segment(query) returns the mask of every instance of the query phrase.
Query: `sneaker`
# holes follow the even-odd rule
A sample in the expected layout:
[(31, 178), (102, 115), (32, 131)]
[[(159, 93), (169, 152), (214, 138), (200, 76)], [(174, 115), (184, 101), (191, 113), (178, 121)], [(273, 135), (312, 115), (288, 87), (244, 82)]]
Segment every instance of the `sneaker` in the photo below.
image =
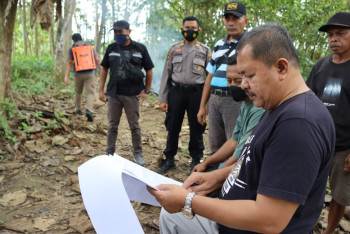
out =
[(138, 165), (143, 166), (145, 163), (143, 159), (142, 153), (136, 153), (134, 156), (134, 160)]
[(86, 109), (86, 115), (87, 119), (89, 122), (93, 122), (93, 118), (92, 113), (89, 109)]
[(175, 164), (174, 159), (166, 159), (163, 163), (161, 167), (158, 168), (156, 172), (160, 174), (163, 174), (169, 171), (170, 169), (175, 168)]
[(82, 110), (77, 110), (76, 109), (75, 114), (79, 115), (83, 115), (83, 114)]
[(192, 161), (190, 167), (190, 172), (192, 172), (194, 167), (200, 163), (200, 159), (192, 159)]

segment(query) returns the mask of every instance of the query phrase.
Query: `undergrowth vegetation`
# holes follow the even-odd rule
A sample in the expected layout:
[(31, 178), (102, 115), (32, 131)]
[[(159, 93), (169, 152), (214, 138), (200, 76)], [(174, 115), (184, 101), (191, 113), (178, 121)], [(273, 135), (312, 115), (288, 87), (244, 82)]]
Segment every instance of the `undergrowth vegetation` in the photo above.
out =
[[(11, 80), (12, 91), (29, 95), (34, 94), (38, 95), (49, 94), (62, 94), (70, 96), (68, 97), (73, 97), (74, 93), (74, 85), (66, 86), (63, 82), (59, 84), (55, 83), (54, 68), (54, 62), (53, 58), (49, 57), (21, 56), (14, 56), (12, 59), (12, 82)], [(4, 101), (0, 101), (2, 111), (0, 111), (0, 136), (17, 143), (18, 139), (13, 132), (13, 126), (11, 126), (11, 121), (16, 117), (23, 117), (23, 115), (11, 101), (7, 97)], [(45, 127), (47, 135), (54, 129), (59, 127), (59, 124), (69, 125), (69, 120), (63, 117), (63, 113), (57, 112), (54, 112), (55, 118)], [(19, 126), (15, 127), (26, 132), (29, 130), (30, 126), (24, 121), (21, 121)], [(37, 119), (41, 117), (41, 114), (36, 112), (33, 117)]]
[(47, 92), (47, 90), (54, 86), (54, 59), (49, 57), (22, 56), (14, 56), (12, 59), (12, 90), (20, 93), (27, 94), (42, 94)]

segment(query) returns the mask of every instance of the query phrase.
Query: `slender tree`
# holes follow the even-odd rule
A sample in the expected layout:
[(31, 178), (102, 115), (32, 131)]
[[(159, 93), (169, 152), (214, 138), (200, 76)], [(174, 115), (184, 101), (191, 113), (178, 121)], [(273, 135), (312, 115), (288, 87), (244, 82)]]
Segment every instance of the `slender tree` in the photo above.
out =
[(111, 0), (112, 12), (112, 22), (114, 23), (116, 21), (115, 12), (115, 1), (113, 0)]
[(23, 43), (24, 55), (27, 55), (28, 53), (28, 40), (27, 25), (26, 20), (27, 22), (26, 11), (26, 0), (22, 0), (22, 22), (23, 38)]
[(35, 56), (39, 56), (40, 46), (38, 39), (38, 25), (36, 22), (34, 28), (35, 32), (34, 36), (35, 52)]
[(57, 31), (57, 39), (55, 59), (55, 76), (56, 83), (63, 82), (66, 65), (66, 61), (68, 48), (71, 43), (72, 25), (72, 19), (76, 6), (76, 0), (72, 0), (68, 1), (65, 1), (64, 6), (64, 16), (59, 19), (59, 21)]
[(53, 15), (51, 19), (52, 21), (52, 26), (50, 28), (50, 53), (52, 57), (54, 57), (56, 49), (55, 35), (54, 32), (55, 31), (54, 26), (54, 20)]
[(101, 22), (97, 32), (96, 31), (95, 46), (96, 51), (100, 54), (101, 50), (101, 46), (102, 36), (104, 31), (106, 18), (107, 13), (107, 9), (106, 0), (102, 0), (102, 7)]
[[(0, 63), (0, 100), (4, 100), (6, 96), (12, 100), (11, 89), (11, 60), (13, 37), (14, 27), (18, 0), (1, 0), (0, 3)], [(0, 106), (0, 112), (2, 107)]]
[(99, 11), (99, 0), (96, 0), (95, 3), (95, 9), (96, 7), (95, 16), (95, 48), (96, 48), (99, 28), (99, 20), (100, 16)]
[(125, 0), (125, 7), (124, 16), (124, 20), (129, 21), (130, 15), (131, 15), (130, 8), (130, 0)]

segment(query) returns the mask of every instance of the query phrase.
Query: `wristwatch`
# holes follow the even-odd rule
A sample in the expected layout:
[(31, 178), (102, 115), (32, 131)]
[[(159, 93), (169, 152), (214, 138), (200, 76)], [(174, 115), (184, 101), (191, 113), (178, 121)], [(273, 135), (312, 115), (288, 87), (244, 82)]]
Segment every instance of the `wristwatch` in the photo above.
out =
[(144, 89), (143, 88), (143, 92), (147, 94), (151, 93), (150, 92), (150, 90)]
[(183, 210), (182, 208), (182, 213), (185, 217), (189, 219), (193, 219), (194, 215), (195, 215), (191, 207), (192, 202), (193, 198), (196, 194), (195, 192), (191, 192), (189, 193), (188, 193), (185, 200), (185, 204)]

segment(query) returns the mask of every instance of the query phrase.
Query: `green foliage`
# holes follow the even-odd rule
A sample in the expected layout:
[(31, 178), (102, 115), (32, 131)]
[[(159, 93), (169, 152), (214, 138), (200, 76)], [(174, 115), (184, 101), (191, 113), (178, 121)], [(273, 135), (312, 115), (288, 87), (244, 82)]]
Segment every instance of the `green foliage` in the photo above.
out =
[(308, 0), (304, 1), (296, 0), (257, 0), (246, 2), (247, 11), (250, 22), (248, 28), (255, 27), (262, 24), (270, 22), (274, 23), (278, 23), (284, 26), (288, 31), (298, 52), (300, 60), (300, 66), (303, 77), (306, 79), (316, 61), (328, 53), (328, 43), (325, 36), (325, 33), (319, 32), (318, 29), (321, 25), (325, 24), (330, 17), (337, 12), (342, 11), (349, 11), (349, 4), (348, 0), (339, 0), (335, 1), (323, 0)]
[(46, 134), (48, 135), (52, 135), (50, 134), (52, 130), (60, 128), (59, 127), (59, 126), (56, 120), (51, 120), (51, 121), (48, 125), (44, 127), (46, 130)]
[(10, 159), (13, 158), (13, 155), (9, 154), (7, 155), (0, 155), (0, 160)]
[(157, 93), (151, 92), (148, 94), (147, 100), (154, 102), (157, 102), (158, 98), (159, 97), (155, 94)]
[(326, 190), (326, 194), (332, 195), (330, 194), (332, 194), (330, 186), (329, 180), (327, 180)]
[(64, 113), (62, 112), (54, 112), (55, 117), (58, 122), (62, 122), (62, 123), (67, 125), (71, 122), (66, 118), (64, 117)]
[[(328, 48), (328, 43), (324, 33), (318, 32), (318, 28), (323, 24), (335, 13), (339, 11), (350, 11), (350, 2), (346, 0), (328, 1), (330, 0), (256, 0), (246, 1), (241, 1), (246, 5), (247, 13), (249, 20), (247, 27), (248, 32), (252, 28), (265, 23), (278, 23), (284, 26), (289, 32), (298, 52), (300, 59), (300, 64), (302, 75), (306, 79), (314, 63), (320, 58), (329, 53)], [(150, 12), (147, 21), (147, 31), (151, 33), (146, 44), (155, 49), (159, 53), (163, 53), (156, 58), (163, 56), (163, 65), (167, 52), (164, 48), (168, 49), (175, 41), (182, 40), (179, 28), (182, 26), (182, 20), (185, 16), (192, 15), (196, 16), (201, 22), (201, 31), (197, 39), (212, 48), (217, 41), (226, 35), (226, 30), (223, 23), (223, 15), (224, 5), (229, 1), (217, 0), (219, 1), (201, 0), (194, 1), (188, 0), (164, 0), (160, 1), (150, 1)]]
[(29, 132), (27, 131), (31, 128), (30, 127), (27, 123), (23, 122), (21, 122), (22, 127), (20, 128), (22, 129), (26, 132)]
[(35, 118), (42, 117), (43, 113), (44, 112), (40, 111), (36, 110), (34, 114)]
[(6, 99), (0, 101), (0, 103), (2, 107), (1, 109), (5, 111), (5, 112), (8, 116), (11, 119), (15, 117), (18, 112), (15, 108), (15, 104), (11, 102), (10, 101), (8, 98), (4, 98)]
[(0, 128), (1, 128), (0, 132), (0, 136), (5, 136), (5, 137), (13, 142), (17, 142), (17, 137), (13, 135), (13, 133), (10, 128), (9, 123), (2, 115), (3, 114), (0, 110)]
[[(15, 104), (11, 102), (10, 101), (8, 98), (3, 99), (5, 100), (0, 101), (1, 109), (4, 111), (0, 111), (0, 128), (1, 128), (0, 132), (0, 136), (4, 136), (8, 139), (14, 142), (17, 142), (17, 137), (13, 135), (13, 133), (11, 130), (9, 123), (11, 119), (13, 119), (16, 115), (22, 116), (22, 114), (15, 109)], [(7, 116), (8, 118), (5, 117)]]
[(54, 63), (53, 58), (46, 57), (24, 56), (14, 56), (12, 59), (12, 89), (20, 93), (31, 94), (44, 94), (49, 89), (53, 87), (54, 81)]
[(46, 134), (48, 135), (52, 135), (57, 130), (61, 129), (62, 124), (66, 126), (68, 126), (71, 122), (70, 120), (65, 117), (63, 112), (59, 112), (55, 111), (54, 113), (55, 119), (51, 120), (44, 128), (46, 129)]

